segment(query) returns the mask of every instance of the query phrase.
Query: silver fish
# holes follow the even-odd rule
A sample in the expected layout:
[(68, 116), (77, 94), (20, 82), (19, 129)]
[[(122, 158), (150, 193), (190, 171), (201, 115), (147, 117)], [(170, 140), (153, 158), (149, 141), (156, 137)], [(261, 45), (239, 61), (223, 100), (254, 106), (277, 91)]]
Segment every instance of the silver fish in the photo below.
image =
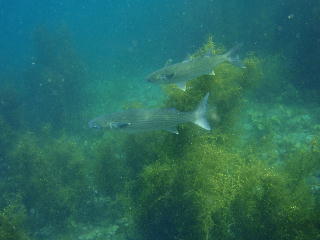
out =
[(178, 134), (177, 125), (188, 122), (192, 122), (203, 128), (207, 130), (212, 130), (206, 118), (207, 104), (209, 93), (207, 93), (200, 103), (195, 111), (191, 112), (181, 112), (175, 109), (133, 109), (102, 116), (96, 118), (92, 120), (88, 123), (89, 128), (98, 128), (96, 129), (105, 128), (111, 130), (120, 130), (137, 132), (141, 131), (164, 130), (177, 134)]
[(235, 65), (240, 67), (244, 67), (240, 60), (238, 55), (233, 56), (235, 52), (239, 49), (241, 45), (239, 44), (224, 54), (218, 55), (207, 54), (204, 56), (193, 58), (171, 65), (167, 64), (162, 68), (152, 73), (147, 77), (147, 81), (154, 83), (171, 84), (175, 84), (184, 91), (186, 90), (186, 85), (187, 81), (191, 80), (203, 75), (215, 75), (214, 68), (218, 65), (224, 62), (229, 62)]

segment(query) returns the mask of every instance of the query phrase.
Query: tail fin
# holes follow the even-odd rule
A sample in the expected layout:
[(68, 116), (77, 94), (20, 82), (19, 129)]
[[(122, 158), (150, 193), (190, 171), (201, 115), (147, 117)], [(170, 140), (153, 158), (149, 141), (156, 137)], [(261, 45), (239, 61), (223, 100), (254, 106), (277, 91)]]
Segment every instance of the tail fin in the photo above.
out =
[(245, 66), (241, 60), (239, 56), (240, 55), (235, 55), (236, 52), (241, 48), (243, 44), (237, 44), (226, 53), (224, 55), (227, 61), (228, 61), (232, 64), (239, 67), (244, 68), (245, 68)]
[(202, 99), (194, 113), (194, 123), (203, 128), (207, 130), (211, 130), (211, 128), (206, 118), (207, 107), (207, 103), (209, 95), (209, 93), (207, 93), (203, 99)]

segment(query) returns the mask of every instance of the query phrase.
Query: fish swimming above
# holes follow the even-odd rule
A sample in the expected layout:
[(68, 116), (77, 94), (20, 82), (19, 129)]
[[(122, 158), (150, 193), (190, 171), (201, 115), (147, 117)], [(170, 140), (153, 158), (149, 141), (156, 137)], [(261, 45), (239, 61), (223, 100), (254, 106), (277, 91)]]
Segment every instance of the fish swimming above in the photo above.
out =
[(95, 128), (99, 129), (103, 128), (111, 130), (121, 130), (131, 132), (151, 131), (156, 130), (165, 130), (173, 133), (178, 134), (177, 125), (188, 122), (192, 122), (203, 128), (207, 130), (212, 130), (206, 118), (207, 105), (209, 94), (208, 92), (201, 101), (198, 106), (196, 110), (192, 112), (182, 112), (172, 108), (170, 109), (133, 109), (114, 113), (98, 117), (92, 120), (88, 123), (89, 128)]
[(162, 68), (150, 74), (147, 78), (148, 82), (164, 84), (175, 84), (184, 91), (186, 90), (186, 83), (191, 80), (203, 75), (215, 75), (214, 70), (215, 67), (224, 62), (229, 62), (234, 65), (244, 68), (244, 66), (241, 61), (238, 55), (235, 55), (235, 52), (242, 46), (239, 44), (224, 54), (218, 55), (207, 54), (204, 56), (197, 57), (188, 59), (181, 62), (170, 65), (167, 64)]

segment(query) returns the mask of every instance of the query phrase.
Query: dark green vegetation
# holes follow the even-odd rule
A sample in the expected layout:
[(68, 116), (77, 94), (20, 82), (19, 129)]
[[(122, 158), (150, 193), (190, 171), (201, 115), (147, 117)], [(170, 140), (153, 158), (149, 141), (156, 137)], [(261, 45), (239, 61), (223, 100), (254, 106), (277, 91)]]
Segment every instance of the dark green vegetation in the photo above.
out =
[[(25, 81), (32, 91), (24, 96), (25, 102), (34, 107), (34, 111), (22, 110), (22, 101), (12, 88), (1, 95), (0, 116), (0, 193), (0, 240), (41, 239), (106, 239), (205, 240), (211, 239), (238, 240), (275, 239), (313, 240), (320, 238), (320, 225), (319, 182), (309, 183), (308, 178), (316, 175), (320, 167), (320, 127), (314, 125), (305, 143), (297, 137), (292, 141), (300, 144), (294, 145), (285, 134), (279, 135), (278, 129), (290, 124), (297, 128), (302, 124), (310, 125), (314, 123), (310, 116), (291, 111), (285, 103), (296, 97), (294, 89), (285, 78), (286, 74), (280, 71), (285, 64), (277, 55), (264, 59), (249, 54), (244, 60), (246, 69), (241, 69), (226, 63), (217, 67), (215, 76), (203, 76), (190, 82), (186, 93), (172, 87), (165, 88), (168, 97), (163, 107), (173, 107), (183, 111), (192, 111), (206, 93), (210, 92), (208, 118), (214, 130), (209, 132), (191, 124), (179, 125), (179, 135), (158, 131), (134, 135), (110, 134), (95, 136), (88, 132), (79, 130), (82, 123), (76, 120), (86, 112), (83, 89), (78, 85), (85, 82), (81, 62), (76, 56), (64, 32), (52, 36), (42, 29), (36, 34), (37, 54), (36, 64), (26, 75)], [(283, 85), (286, 90), (269, 104), (267, 108), (281, 108), (284, 115), (296, 120), (283, 122), (280, 115), (267, 116), (263, 111), (256, 110), (250, 105), (255, 100), (258, 109), (264, 98), (257, 95), (274, 96), (278, 94), (265, 92)], [(219, 52), (212, 38), (197, 54), (201, 55), (209, 49), (215, 53)], [(78, 129), (78, 135), (70, 130)], [(100, 230), (91, 230), (95, 226)]]
[(12, 203), (1, 211), (0, 214), (0, 239), (13, 240), (28, 240), (29, 238), (26, 232), (25, 233), (22, 227), (24, 221), (26, 217), (25, 210), (21, 205), (14, 203)]
[[(229, 64), (222, 65), (216, 69), (216, 76), (204, 76), (191, 82), (190, 90), (185, 93), (176, 89), (168, 89), (169, 97), (167, 105), (185, 111), (194, 109), (199, 100), (208, 90), (211, 94), (208, 102), (215, 105), (220, 121), (211, 123), (215, 128), (214, 133), (207, 133), (194, 126), (182, 126), (179, 136), (168, 135), (164, 137), (164, 142), (155, 149), (153, 143), (142, 142), (140, 148), (145, 148), (157, 153), (152, 163), (145, 164), (134, 185), (135, 220), (138, 229), (142, 229), (143, 239), (282, 239), (316, 239), (319, 235), (319, 202), (313, 194), (310, 186), (305, 183), (306, 177), (320, 168), (319, 138), (312, 139), (313, 147), (306, 150), (302, 148), (284, 156), (282, 160), (272, 158), (273, 148), (266, 149), (269, 140), (261, 141), (263, 146), (256, 146), (254, 138), (245, 144), (245, 148), (239, 148), (241, 128), (235, 126), (236, 121), (240, 120), (248, 94), (253, 88), (257, 87), (262, 79), (261, 61), (257, 58), (252, 56), (245, 59), (246, 69), (238, 69)], [(264, 154), (271, 157), (266, 160), (259, 159), (259, 151), (263, 148)], [(272, 128), (272, 119), (266, 120)]]
[(25, 98), (30, 108), (28, 108), (26, 114), (31, 125), (36, 128), (43, 122), (49, 123), (53, 128), (58, 129), (64, 128), (69, 130), (78, 130), (82, 125), (79, 126), (77, 119), (81, 118), (81, 114), (87, 99), (85, 91), (87, 79), (87, 71), (85, 65), (76, 54), (70, 39), (69, 34), (66, 29), (59, 29), (53, 32), (45, 28), (41, 27), (35, 31), (33, 36), (35, 45), (35, 56), (33, 59), (32, 66), (25, 74), (24, 79), (24, 83), (27, 90), (27, 94)]

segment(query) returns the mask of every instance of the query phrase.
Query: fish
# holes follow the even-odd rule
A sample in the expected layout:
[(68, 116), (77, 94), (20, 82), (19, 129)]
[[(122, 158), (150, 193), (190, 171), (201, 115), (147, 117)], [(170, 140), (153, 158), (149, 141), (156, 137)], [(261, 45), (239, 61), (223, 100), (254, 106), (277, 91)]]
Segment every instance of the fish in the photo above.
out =
[(167, 64), (162, 68), (148, 75), (146, 79), (147, 81), (152, 83), (167, 84), (176, 84), (178, 88), (184, 91), (186, 90), (186, 83), (191, 80), (204, 75), (215, 75), (214, 70), (215, 67), (224, 62), (229, 62), (234, 65), (243, 68), (245, 68), (238, 55), (234, 55), (238, 50), (242, 46), (239, 43), (227, 52), (223, 54), (219, 55), (213, 55), (210, 53), (206, 54), (206, 55), (188, 59), (178, 63), (172, 64)]
[(150, 109), (131, 109), (123, 111), (113, 113), (101, 116), (94, 119), (88, 122), (89, 128), (100, 129), (117, 130), (121, 130), (129, 132), (138, 132), (145, 131), (164, 130), (176, 134), (178, 134), (177, 126), (182, 123), (191, 122), (197, 125), (206, 130), (211, 130), (211, 127), (206, 118), (207, 105), (209, 94), (208, 92), (202, 99), (199, 104), (195, 111), (189, 112), (181, 112), (174, 108), (164, 109), (166, 108)]

